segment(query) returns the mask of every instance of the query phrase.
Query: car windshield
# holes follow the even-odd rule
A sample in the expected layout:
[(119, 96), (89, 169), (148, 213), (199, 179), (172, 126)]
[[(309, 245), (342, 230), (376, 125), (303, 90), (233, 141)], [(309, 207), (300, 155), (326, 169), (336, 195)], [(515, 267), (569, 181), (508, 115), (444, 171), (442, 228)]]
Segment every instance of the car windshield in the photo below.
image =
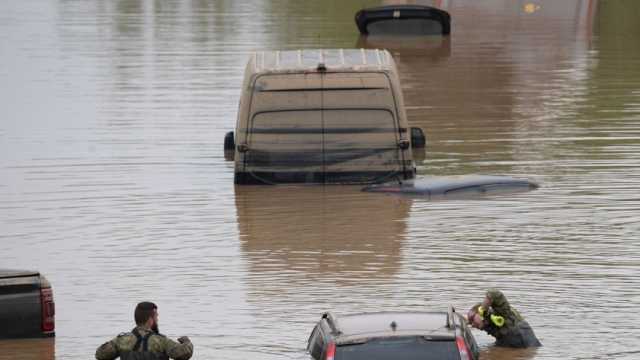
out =
[(337, 347), (335, 357), (336, 360), (381, 360), (385, 359), (404, 360), (428, 360), (432, 359), (449, 360), (460, 360), (458, 349), (454, 340), (437, 340), (439, 341), (428, 340), (422, 337), (402, 337), (400, 338), (388, 338), (371, 340), (365, 343), (350, 345), (342, 345)]

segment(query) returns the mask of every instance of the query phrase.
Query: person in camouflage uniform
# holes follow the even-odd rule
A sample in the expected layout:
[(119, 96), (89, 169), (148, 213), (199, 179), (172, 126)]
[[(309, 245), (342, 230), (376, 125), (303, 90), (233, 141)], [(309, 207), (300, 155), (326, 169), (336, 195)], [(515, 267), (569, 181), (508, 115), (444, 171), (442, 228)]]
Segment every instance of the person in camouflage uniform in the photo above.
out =
[(158, 317), (157, 306), (150, 302), (142, 302), (137, 305), (134, 315), (137, 326), (130, 332), (121, 334), (97, 348), (95, 356), (97, 360), (112, 360), (118, 357), (123, 360), (164, 360), (170, 358), (180, 360), (186, 360), (190, 359), (193, 353), (193, 346), (188, 337), (184, 336), (178, 339), (178, 342), (171, 340), (158, 332)]
[(520, 315), (518, 311), (511, 307), (507, 299), (503, 293), (496, 289), (490, 289), (486, 292), (486, 296), (484, 301), (473, 306), (468, 313), (468, 319), (471, 325), (486, 332), (490, 335), (496, 338), (496, 346), (519, 348), (537, 347), (542, 345), (537, 338), (533, 330), (525, 319)]

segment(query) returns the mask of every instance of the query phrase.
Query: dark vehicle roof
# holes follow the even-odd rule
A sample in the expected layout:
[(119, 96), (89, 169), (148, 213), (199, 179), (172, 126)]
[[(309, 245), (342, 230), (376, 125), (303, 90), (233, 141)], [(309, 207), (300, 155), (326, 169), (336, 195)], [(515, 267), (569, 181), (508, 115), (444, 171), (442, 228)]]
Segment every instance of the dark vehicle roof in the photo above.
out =
[(36, 271), (25, 270), (7, 269), (0, 269), (0, 279), (5, 278), (26, 277), (37, 276), (41, 275)]
[(380, 312), (376, 313), (367, 313), (346, 315), (333, 318), (334, 325), (339, 334), (336, 339), (336, 344), (341, 344), (355, 342), (359, 340), (377, 337), (416, 336), (422, 336), (443, 339), (454, 339), (454, 329), (448, 325), (448, 316), (446, 312)]
[(442, 26), (442, 34), (446, 35), (450, 34), (450, 24), (451, 18), (448, 12), (434, 7), (418, 5), (388, 5), (363, 9), (357, 12), (355, 16), (355, 21), (360, 33), (364, 35), (368, 34), (367, 26), (371, 23), (378, 21), (396, 19), (400, 20), (407, 19), (429, 19), (439, 21)]

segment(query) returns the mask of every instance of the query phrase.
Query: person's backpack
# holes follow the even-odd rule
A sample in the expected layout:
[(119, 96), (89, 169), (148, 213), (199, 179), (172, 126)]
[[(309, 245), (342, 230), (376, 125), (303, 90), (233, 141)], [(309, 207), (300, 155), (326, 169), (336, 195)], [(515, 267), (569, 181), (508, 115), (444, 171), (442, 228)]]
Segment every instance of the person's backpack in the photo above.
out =
[(153, 352), (149, 351), (148, 346), (148, 342), (151, 337), (157, 335), (152, 332), (147, 333), (144, 337), (135, 329), (131, 333), (136, 336), (137, 340), (132, 350), (130, 351), (122, 352), (120, 356), (121, 360), (168, 360), (169, 358), (166, 354)]

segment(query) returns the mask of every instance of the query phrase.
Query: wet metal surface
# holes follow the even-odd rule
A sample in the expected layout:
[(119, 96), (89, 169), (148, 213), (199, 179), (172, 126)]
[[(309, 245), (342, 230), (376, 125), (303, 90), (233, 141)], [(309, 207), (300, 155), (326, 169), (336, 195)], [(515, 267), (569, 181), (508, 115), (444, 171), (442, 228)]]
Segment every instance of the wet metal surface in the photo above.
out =
[(432, 200), (439, 199), (443, 200), (450, 199), (467, 199), (475, 197), (482, 197), (496, 195), (503, 195), (529, 191), (539, 188), (539, 185), (531, 182), (525, 179), (519, 179), (503, 176), (471, 175), (461, 175), (459, 176), (437, 176), (421, 177), (417, 179), (404, 182), (397, 181), (380, 184), (369, 185), (362, 188), (362, 191), (394, 194), (419, 197)]
[[(476, 332), (485, 359), (633, 359), (639, 356), (640, 248), (640, 28), (637, 1), (434, 1), (452, 14), (452, 37), (420, 39), (360, 38), (352, 16), (360, 7), (379, 4), (372, 1), (158, 1), (0, 1), (0, 268), (40, 269), (53, 284), (57, 310), (56, 339), (0, 341), (0, 359), (88, 359), (100, 343), (133, 326), (133, 306), (140, 300), (154, 300), (160, 307), (160, 330), (173, 338), (187, 334), (195, 343), (195, 359), (306, 359), (305, 342), (313, 325), (327, 308), (341, 314), (360, 311), (445, 309), (448, 303), (462, 310), (480, 300), (486, 287), (499, 286), (534, 328), (544, 347), (531, 351), (494, 349), (488, 336)], [(233, 187), (233, 163), (223, 160), (223, 135), (234, 126), (244, 66), (251, 50), (353, 47), (388, 47), (398, 63), (410, 125), (423, 127), (427, 135), (426, 156), (418, 168), (419, 175), (495, 174), (529, 179), (543, 185), (536, 191), (503, 197), (436, 202), (360, 192), (360, 187)]]

